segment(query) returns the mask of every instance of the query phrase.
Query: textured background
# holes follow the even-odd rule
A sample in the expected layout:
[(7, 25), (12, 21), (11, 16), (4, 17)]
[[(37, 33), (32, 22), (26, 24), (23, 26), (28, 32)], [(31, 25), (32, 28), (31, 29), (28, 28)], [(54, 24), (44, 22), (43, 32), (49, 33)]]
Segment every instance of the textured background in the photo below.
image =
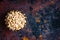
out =
[[(60, 0), (0, 0), (0, 40), (60, 40)], [(18, 31), (14, 31), (14, 32), (10, 30), (6, 27), (4, 19), (5, 19), (5, 16), (7, 13), (8, 12), (11, 10), (17, 10), (21, 11), (26, 14), (27, 18), (27, 22), (26, 27)], [(44, 19), (45, 21), (47, 18), (48, 22), (46, 23), (44, 23)], [(42, 28), (42, 24), (43, 26), (45, 28)], [(39, 36), (42, 35), (42, 37)], [(42, 16), (41, 18), (39, 17)]]

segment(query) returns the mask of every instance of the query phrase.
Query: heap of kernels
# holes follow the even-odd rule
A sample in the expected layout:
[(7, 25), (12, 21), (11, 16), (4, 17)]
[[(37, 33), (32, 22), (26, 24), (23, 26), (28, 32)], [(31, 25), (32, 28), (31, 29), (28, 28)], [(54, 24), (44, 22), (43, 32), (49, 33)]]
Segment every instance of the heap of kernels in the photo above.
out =
[(26, 24), (26, 19), (25, 14), (21, 13), (21, 11), (10, 11), (7, 15), (5, 20), (6, 22), (7, 27), (12, 30), (14, 31), (15, 30), (19, 30), (23, 28), (24, 28), (24, 27)]

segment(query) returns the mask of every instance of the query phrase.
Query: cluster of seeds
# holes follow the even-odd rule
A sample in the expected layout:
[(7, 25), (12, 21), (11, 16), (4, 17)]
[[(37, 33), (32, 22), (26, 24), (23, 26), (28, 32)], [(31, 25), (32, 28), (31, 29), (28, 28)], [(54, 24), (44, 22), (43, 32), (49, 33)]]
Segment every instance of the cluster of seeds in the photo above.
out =
[(25, 14), (24, 14), (19, 11), (10, 11), (7, 15), (5, 20), (6, 22), (7, 27), (12, 30), (14, 31), (15, 30), (19, 30), (23, 28), (24, 28), (24, 27), (26, 24), (26, 19)]

